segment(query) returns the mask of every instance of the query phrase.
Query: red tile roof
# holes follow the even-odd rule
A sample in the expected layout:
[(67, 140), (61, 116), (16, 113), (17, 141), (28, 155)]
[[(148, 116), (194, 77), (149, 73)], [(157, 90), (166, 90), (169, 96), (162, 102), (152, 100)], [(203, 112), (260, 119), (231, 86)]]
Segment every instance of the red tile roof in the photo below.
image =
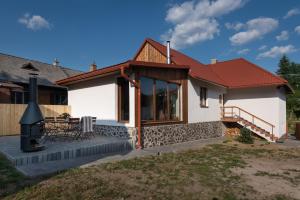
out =
[(147, 38), (141, 46), (133, 60), (93, 71), (81, 74), (57, 81), (58, 84), (65, 85), (70, 83), (89, 79), (91, 78), (108, 74), (115, 72), (126, 66), (134, 67), (135, 66), (156, 67), (165, 68), (172, 68), (189, 69), (189, 75), (194, 78), (206, 81), (226, 87), (231, 88), (236, 88), (255, 87), (271, 85), (285, 85), (292, 91), (287, 81), (275, 75), (252, 63), (242, 58), (206, 65), (178, 51), (171, 49), (171, 56), (172, 64), (170, 65), (162, 63), (156, 63), (136, 61), (135, 60), (137, 56), (147, 42), (150, 44), (162, 54), (166, 57), (166, 46), (159, 43), (151, 39)]
[[(189, 75), (195, 78), (204, 80), (224, 86), (230, 88), (256, 87), (260, 86), (275, 85), (286, 85), (289, 83), (287, 81), (248, 61), (242, 58), (222, 62), (218, 62), (214, 64), (205, 65), (190, 57), (171, 48), (171, 59), (175, 64), (186, 65), (190, 67)], [(163, 45), (151, 39), (146, 39), (144, 43), (148, 42), (161, 53), (166, 56), (166, 46)]]
[(214, 73), (215, 73), (219, 76), (224, 80), (227, 87), (231, 88), (254, 87), (258, 86), (277, 85), (283, 85), (288, 83), (287, 81), (250, 62), (242, 58), (221, 62), (217, 62), (216, 64), (209, 64), (208, 67), (212, 69)]

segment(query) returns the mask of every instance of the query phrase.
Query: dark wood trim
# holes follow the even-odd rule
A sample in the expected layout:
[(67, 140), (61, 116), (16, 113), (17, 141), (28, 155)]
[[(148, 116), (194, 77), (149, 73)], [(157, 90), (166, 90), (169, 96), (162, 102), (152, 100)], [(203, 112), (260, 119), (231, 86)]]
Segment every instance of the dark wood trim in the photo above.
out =
[(117, 116), (118, 114), (117, 118), (118, 116), (118, 122), (121, 122), (121, 98), (120, 91), (121, 93), (121, 88), (118, 81), (118, 77), (117, 80), (117, 96), (118, 94), (117, 98), (118, 102), (117, 103), (118, 106), (117, 111), (118, 109)]
[[(177, 124), (188, 123), (188, 82), (187, 78), (188, 74), (182, 71), (179, 74), (179, 71), (174, 73), (170, 71), (166, 74), (166, 72), (153, 70), (149, 71), (149, 69), (145, 69), (141, 67), (142, 68), (136, 68), (132, 71), (135, 73), (135, 78), (136, 82), (140, 85), (141, 84), (140, 80), (141, 76), (149, 78), (154, 79), (153, 86), (153, 110), (152, 108), (153, 116), (153, 120), (145, 121), (141, 122), (143, 126), (155, 125), (172, 124)], [(156, 80), (160, 80), (165, 81), (169, 83), (174, 83), (179, 85), (179, 120), (174, 121), (170, 121), (170, 100), (169, 93), (169, 86), (167, 90), (168, 94), (167, 101), (168, 106), (167, 111), (168, 118), (164, 121), (157, 121), (156, 112), (156, 90), (155, 92), (156, 86)], [(137, 89), (135, 89), (135, 103), (138, 100), (137, 93)], [(137, 111), (135, 113), (135, 124), (137, 127)], [(135, 110), (138, 111), (137, 103), (135, 105)]]
[(154, 121), (156, 121), (156, 79), (153, 79), (153, 95), (154, 93), (153, 98), (153, 108), (152, 112)]
[[(134, 100), (135, 102), (135, 127), (138, 127), (138, 111), (141, 109), (139, 108), (138, 107), (138, 102), (137, 104), (138, 100), (138, 89), (139, 88), (135, 87), (135, 96), (134, 94), (135, 98)], [(140, 77), (138, 72), (135, 72), (135, 79), (136, 83), (140, 86)]]
[[(119, 78), (123, 78), (124, 80), (124, 78), (120, 76), (121, 77), (117, 77), (117, 102), (118, 100), (117, 105), (118, 105), (117, 112), (118, 112), (117, 114), (118, 122), (123, 123), (129, 123), (130, 120), (130, 99), (129, 100), (128, 104), (129, 114), (128, 118), (129, 118), (128, 120), (125, 120), (121, 119), (121, 111), (122, 103), (121, 105), (122, 97), (121, 92), (122, 94), (121, 86), (119, 82)], [(129, 93), (130, 93), (130, 88), (127, 89), (129, 89)], [(130, 94), (127, 94), (129, 95), (129, 99), (130, 97)], [(130, 84), (129, 82), (128, 84)], [(127, 86), (129, 87), (129, 85)]]
[(142, 120), (142, 125), (145, 126), (149, 126), (164, 125), (179, 124), (185, 124), (185, 122), (183, 121), (149, 121), (145, 122), (145, 121), (143, 122)]
[(182, 115), (183, 121), (186, 123), (188, 123), (188, 83), (187, 78), (183, 80), (182, 81), (182, 113), (183, 111)]

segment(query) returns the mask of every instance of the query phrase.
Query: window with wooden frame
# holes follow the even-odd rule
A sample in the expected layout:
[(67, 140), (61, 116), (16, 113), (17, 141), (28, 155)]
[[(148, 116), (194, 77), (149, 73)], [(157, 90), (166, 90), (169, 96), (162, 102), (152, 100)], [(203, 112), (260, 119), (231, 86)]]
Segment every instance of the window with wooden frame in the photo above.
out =
[(143, 122), (153, 122), (180, 121), (180, 84), (174, 83), (156, 79), (145, 77), (140, 77), (141, 87), (141, 112), (142, 116), (141, 117)]
[(129, 81), (121, 77), (117, 79), (118, 89), (118, 121), (123, 122), (128, 122), (129, 120)]
[(200, 87), (200, 106), (203, 107), (208, 107), (207, 96), (207, 88), (204, 87)]
[(224, 96), (225, 95), (221, 94), (219, 96), (219, 104), (222, 105), (224, 104)]

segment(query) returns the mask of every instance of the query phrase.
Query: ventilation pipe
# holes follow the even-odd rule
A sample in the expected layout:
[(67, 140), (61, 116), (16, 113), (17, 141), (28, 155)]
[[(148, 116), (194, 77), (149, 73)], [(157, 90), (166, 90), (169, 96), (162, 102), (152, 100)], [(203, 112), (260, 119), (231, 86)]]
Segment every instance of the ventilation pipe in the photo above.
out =
[(167, 41), (167, 64), (171, 64), (170, 50), (170, 41)]

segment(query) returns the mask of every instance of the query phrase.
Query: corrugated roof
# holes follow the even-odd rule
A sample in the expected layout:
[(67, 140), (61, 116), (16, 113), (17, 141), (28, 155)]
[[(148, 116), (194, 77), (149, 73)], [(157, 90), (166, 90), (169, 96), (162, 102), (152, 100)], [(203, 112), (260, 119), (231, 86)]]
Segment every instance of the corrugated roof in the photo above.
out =
[(38, 84), (41, 85), (55, 87), (62, 87), (55, 84), (56, 81), (62, 79), (82, 73), (81, 71), (53, 65), (44, 63), (37, 61), (0, 53), (0, 80), (5, 81), (9, 81), (19, 83), (28, 83), (30, 75), (28, 69), (32, 66), (26, 67), (29, 62), (37, 71), (32, 71), (39, 74), (38, 79)]

